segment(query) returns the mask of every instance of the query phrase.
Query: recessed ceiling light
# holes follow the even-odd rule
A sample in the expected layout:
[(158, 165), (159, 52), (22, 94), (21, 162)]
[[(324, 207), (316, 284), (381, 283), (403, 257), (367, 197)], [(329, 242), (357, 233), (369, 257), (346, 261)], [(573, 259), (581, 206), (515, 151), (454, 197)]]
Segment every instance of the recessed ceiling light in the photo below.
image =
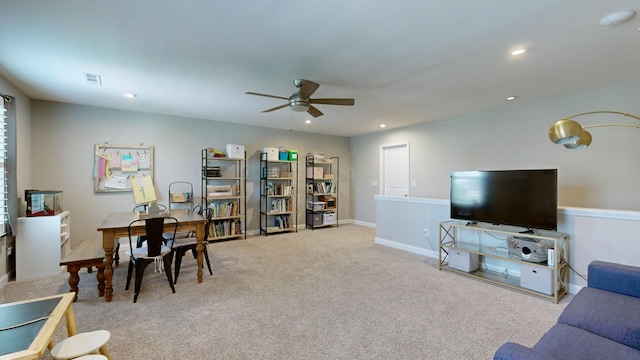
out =
[(518, 48), (511, 51), (511, 55), (515, 56), (523, 54), (527, 51), (526, 50), (525, 48)]
[(612, 26), (620, 24), (625, 22), (632, 18), (636, 13), (634, 10), (623, 10), (619, 11), (613, 12), (605, 16), (600, 19), (600, 24), (604, 26)]
[(384, 124), (380, 124), (380, 128), (384, 128), (387, 126)]
[(311, 120), (308, 119), (304, 122), (307, 124), (311, 124)]
[(123, 95), (127, 98), (128, 98), (132, 99), (137, 97), (137, 95), (133, 93), (124, 93)]
[(518, 96), (510, 96), (505, 99), (508, 101), (512, 101), (518, 98), (516, 97)]

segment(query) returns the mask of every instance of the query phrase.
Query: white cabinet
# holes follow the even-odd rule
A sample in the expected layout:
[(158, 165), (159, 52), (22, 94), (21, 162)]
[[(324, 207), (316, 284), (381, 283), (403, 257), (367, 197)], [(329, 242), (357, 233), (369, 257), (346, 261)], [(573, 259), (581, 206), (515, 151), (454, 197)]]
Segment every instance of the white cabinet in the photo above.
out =
[(51, 216), (27, 217), (20, 217), (17, 222), (16, 255), (16, 280), (25, 280), (60, 273), (60, 262), (62, 257), (70, 253), (71, 238), (70, 211), (64, 211), (59, 214)]

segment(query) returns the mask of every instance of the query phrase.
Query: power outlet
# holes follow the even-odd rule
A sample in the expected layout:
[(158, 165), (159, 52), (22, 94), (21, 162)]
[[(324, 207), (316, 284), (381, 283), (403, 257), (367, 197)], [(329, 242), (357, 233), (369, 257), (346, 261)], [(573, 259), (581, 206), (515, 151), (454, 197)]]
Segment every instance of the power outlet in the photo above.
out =
[(429, 239), (429, 229), (426, 229), (425, 227), (424, 232), (424, 237), (427, 239)]

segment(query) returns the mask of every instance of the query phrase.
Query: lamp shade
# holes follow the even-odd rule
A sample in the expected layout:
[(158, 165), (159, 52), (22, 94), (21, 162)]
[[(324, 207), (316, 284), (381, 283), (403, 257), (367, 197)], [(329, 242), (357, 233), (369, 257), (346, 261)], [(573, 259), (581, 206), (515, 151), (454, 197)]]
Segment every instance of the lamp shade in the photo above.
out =
[(571, 120), (567, 119), (563, 119), (555, 123), (549, 130), (549, 136), (550, 140), (556, 144), (566, 144), (573, 143), (579, 141), (581, 134), (583, 131), (581, 126), (578, 122)]
[(565, 147), (569, 149), (580, 149), (588, 147), (591, 144), (592, 138), (591, 134), (587, 131), (586, 130), (582, 130), (582, 132), (578, 140), (574, 142), (564, 144)]

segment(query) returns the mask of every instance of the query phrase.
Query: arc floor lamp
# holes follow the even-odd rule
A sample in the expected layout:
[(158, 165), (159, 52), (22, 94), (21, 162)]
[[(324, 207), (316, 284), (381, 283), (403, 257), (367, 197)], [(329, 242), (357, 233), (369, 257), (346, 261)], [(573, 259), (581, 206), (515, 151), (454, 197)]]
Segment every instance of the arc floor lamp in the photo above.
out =
[(628, 124), (599, 124), (583, 126), (576, 121), (571, 119), (581, 116), (595, 114), (615, 114), (630, 117), (640, 121), (640, 117), (626, 112), (610, 111), (592, 111), (578, 114), (563, 118), (550, 127), (549, 132), (549, 139), (556, 144), (561, 144), (570, 149), (579, 149), (588, 147), (590, 145), (592, 138), (591, 134), (584, 129), (599, 127), (611, 126), (626, 127), (631, 127), (640, 129), (640, 125)]

